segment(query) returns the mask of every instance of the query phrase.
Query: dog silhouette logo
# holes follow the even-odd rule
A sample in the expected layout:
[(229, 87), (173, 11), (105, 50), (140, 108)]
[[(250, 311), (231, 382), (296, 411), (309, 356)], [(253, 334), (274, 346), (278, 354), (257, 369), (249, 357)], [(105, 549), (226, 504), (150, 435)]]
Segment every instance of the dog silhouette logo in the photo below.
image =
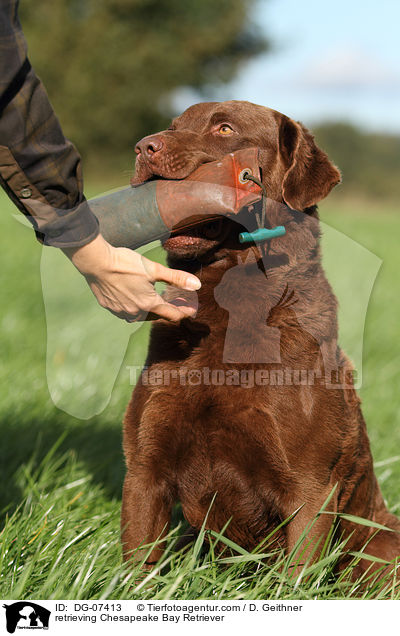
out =
[(6, 604), (3, 605), (6, 611), (6, 624), (7, 632), (13, 634), (16, 629), (48, 629), (49, 621), (51, 612), (45, 608), (35, 603), (28, 601), (20, 601), (8, 605)]

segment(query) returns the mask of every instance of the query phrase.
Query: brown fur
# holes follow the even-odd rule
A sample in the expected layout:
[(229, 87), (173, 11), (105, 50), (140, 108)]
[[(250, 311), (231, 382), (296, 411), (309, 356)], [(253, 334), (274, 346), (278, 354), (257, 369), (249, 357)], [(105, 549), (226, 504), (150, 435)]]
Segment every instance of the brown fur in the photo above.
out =
[[(365, 517), (397, 531), (380, 531), (371, 539), (370, 529), (341, 520), (339, 530), (349, 537), (347, 549), (360, 550), (370, 538), (366, 552), (387, 560), (400, 555), (399, 521), (387, 511), (374, 475), (368, 438), (359, 399), (351, 383), (351, 365), (337, 345), (336, 301), (320, 263), (317, 204), (340, 179), (340, 174), (304, 127), (275, 111), (246, 102), (200, 103), (184, 112), (168, 130), (146, 138), (138, 144), (136, 183), (157, 175), (167, 178), (184, 178), (205, 161), (212, 161), (240, 148), (258, 146), (261, 150), (262, 177), (270, 199), (291, 207), (269, 206), (268, 220), (272, 226), (283, 221), (288, 233), (275, 241), (263, 260), (255, 246), (238, 244), (238, 223), (224, 219), (219, 237), (209, 238), (201, 228), (192, 232), (197, 242), (185, 244), (189, 232), (165, 242), (170, 265), (195, 272), (202, 280), (197, 317), (173, 324), (162, 321), (153, 324), (147, 362), (148, 372), (175, 371), (176, 377), (168, 384), (145, 384), (142, 379), (136, 387), (125, 417), (124, 444), (127, 468), (123, 497), (122, 524), (125, 556), (141, 557), (137, 547), (166, 533), (173, 503), (180, 499), (185, 517), (193, 527), (199, 529), (215, 496), (205, 527), (220, 531), (228, 521), (226, 535), (245, 548), (252, 549), (280, 522), (299, 509), (296, 515), (274, 538), (289, 552), (336, 485), (327, 509)], [(320, 379), (313, 384), (267, 385), (250, 387), (181, 382), (178, 375), (182, 368), (195, 375), (203, 366), (211, 369), (266, 370), (303, 369)], [(280, 361), (267, 364), (254, 361), (254, 352), (272, 350), (274, 338), (266, 338), (262, 325), (279, 334)], [(311, 541), (323, 540), (330, 527), (333, 515), (321, 514), (310, 532)], [(223, 362), (228, 328), (235, 336), (230, 344), (234, 354), (241, 354), (241, 363)], [(193, 295), (168, 288), (167, 298), (184, 297), (190, 305)], [(344, 385), (330, 386), (325, 372), (334, 370)], [(159, 549), (150, 555), (149, 564), (160, 556)], [(362, 559), (358, 573), (371, 563)], [(233, 132), (221, 133), (224, 122)]]

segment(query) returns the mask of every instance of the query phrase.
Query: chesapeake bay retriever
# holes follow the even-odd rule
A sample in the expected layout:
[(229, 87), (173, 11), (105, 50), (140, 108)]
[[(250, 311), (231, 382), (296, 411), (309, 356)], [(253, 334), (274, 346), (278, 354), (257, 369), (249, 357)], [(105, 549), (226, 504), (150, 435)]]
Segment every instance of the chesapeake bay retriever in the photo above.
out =
[[(358, 397), (352, 384), (352, 366), (337, 344), (336, 301), (320, 262), (317, 203), (340, 181), (340, 173), (303, 126), (277, 111), (242, 101), (195, 104), (174, 120), (169, 128), (138, 142), (134, 184), (156, 177), (183, 179), (199, 166), (242, 148), (259, 147), (261, 175), (268, 194), (266, 219), (268, 226), (284, 225), (287, 233), (264, 247), (237, 241), (241, 227), (236, 220), (222, 219), (168, 238), (163, 244), (171, 267), (189, 270), (201, 278), (202, 287), (196, 294), (168, 288), (167, 299), (199, 305), (196, 317), (182, 320), (178, 325), (159, 320), (152, 327), (146, 368), (134, 391), (125, 419), (124, 442), (127, 470), (123, 491), (122, 535), (125, 557), (141, 558), (139, 546), (167, 533), (172, 505), (179, 500), (186, 520), (198, 530), (208, 513), (206, 528), (219, 531), (226, 526), (225, 535), (250, 551), (293, 512), (294, 517), (274, 534), (275, 543), (290, 552), (315, 515), (304, 560), (319, 548), (330, 529), (334, 511), (372, 520), (396, 531), (374, 530), (339, 517), (339, 533), (347, 538), (347, 550), (360, 551), (368, 540), (366, 552), (389, 561), (400, 554), (400, 522), (387, 510), (375, 477), (367, 432)], [(147, 563), (152, 564), (161, 556), (161, 548), (153, 550)], [(246, 212), (242, 223), (247, 230), (255, 215)], [(358, 567), (358, 574), (372, 563), (363, 558)], [(324, 514), (316, 515), (328, 499)]]

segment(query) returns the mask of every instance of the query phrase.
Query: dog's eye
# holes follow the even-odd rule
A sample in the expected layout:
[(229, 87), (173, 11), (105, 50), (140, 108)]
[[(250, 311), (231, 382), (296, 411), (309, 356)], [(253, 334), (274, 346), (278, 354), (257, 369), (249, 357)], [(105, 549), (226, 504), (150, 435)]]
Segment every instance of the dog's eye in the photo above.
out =
[(218, 132), (219, 134), (224, 135), (230, 135), (233, 131), (233, 129), (227, 124), (223, 124), (219, 127)]

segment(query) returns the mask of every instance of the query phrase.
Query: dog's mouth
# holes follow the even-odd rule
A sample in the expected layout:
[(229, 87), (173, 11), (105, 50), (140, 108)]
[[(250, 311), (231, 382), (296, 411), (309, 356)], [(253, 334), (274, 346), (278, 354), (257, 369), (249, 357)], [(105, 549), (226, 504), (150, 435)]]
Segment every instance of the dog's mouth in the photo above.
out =
[(174, 152), (166, 153), (160, 158), (146, 158), (140, 153), (136, 158), (134, 174), (130, 180), (132, 186), (140, 185), (149, 181), (158, 180), (178, 180), (185, 179), (201, 165), (214, 160), (215, 158), (203, 152), (197, 152), (192, 155), (186, 154), (184, 160), (180, 161), (176, 158)]
[(204, 237), (209, 240), (216, 240), (221, 235), (223, 228), (223, 218), (217, 218), (206, 223), (202, 226), (200, 226), (200, 230)]
[(183, 254), (192, 255), (193, 253), (202, 254), (214, 248), (223, 241), (229, 229), (229, 225), (223, 217), (214, 219), (208, 221), (191, 228), (177, 232), (175, 231), (172, 236), (163, 241), (163, 247), (169, 252), (179, 252)]

